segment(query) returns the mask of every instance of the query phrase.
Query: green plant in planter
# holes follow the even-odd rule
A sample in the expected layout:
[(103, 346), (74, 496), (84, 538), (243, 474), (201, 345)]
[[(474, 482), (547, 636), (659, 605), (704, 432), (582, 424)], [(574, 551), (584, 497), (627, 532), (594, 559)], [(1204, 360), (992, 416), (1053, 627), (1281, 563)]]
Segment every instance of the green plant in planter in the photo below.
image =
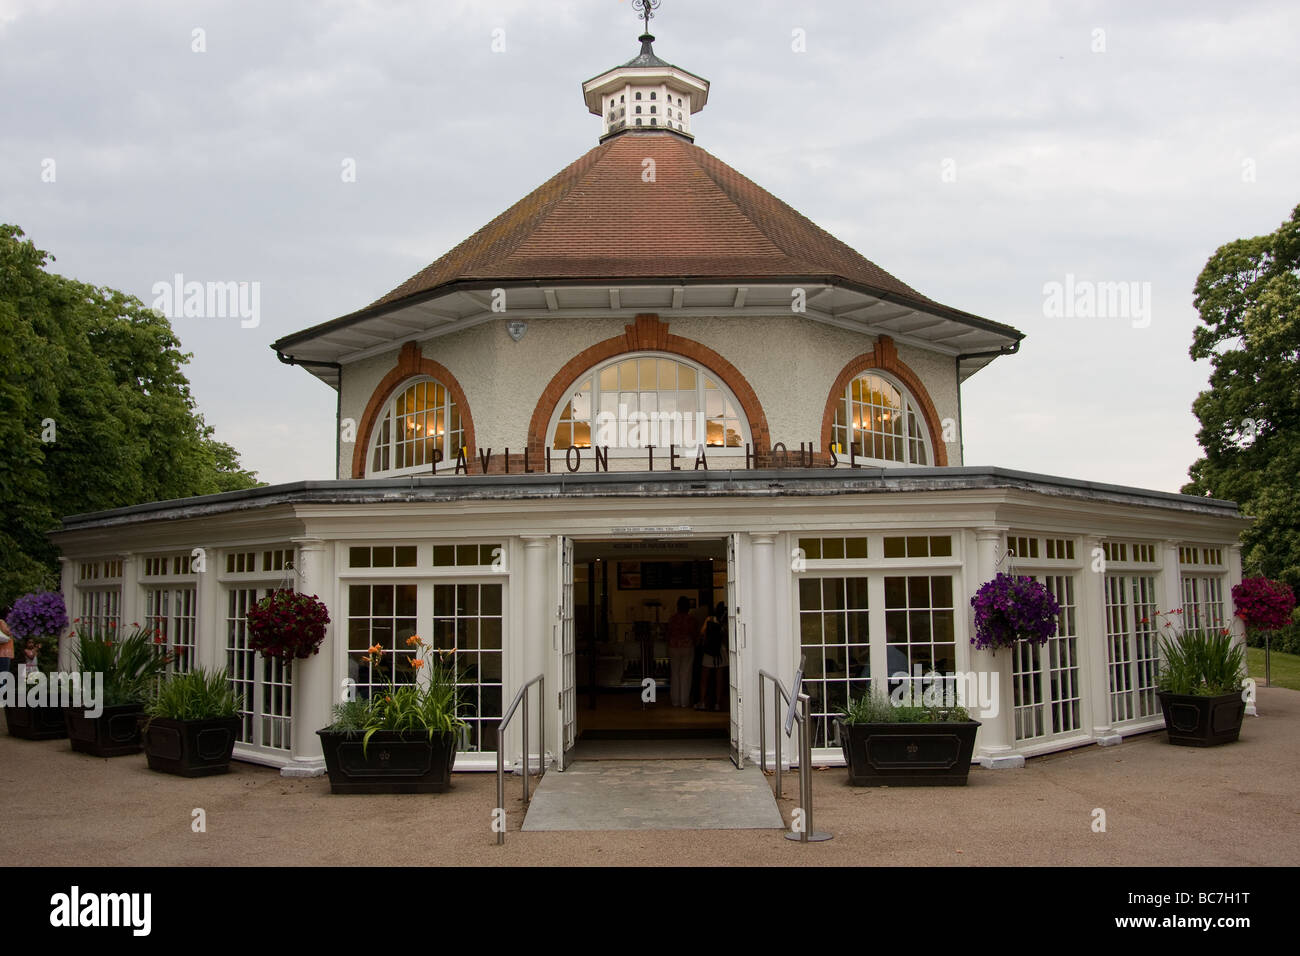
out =
[(236, 717), (243, 703), (243, 697), (232, 690), (225, 670), (210, 673), (200, 668), (188, 673), (172, 675), (160, 682), (154, 695), (144, 710), (149, 717), (183, 721), (196, 721)]
[(970, 722), (971, 718), (967, 710), (960, 706), (947, 707), (933, 706), (897, 705), (882, 688), (877, 687), (855, 700), (851, 700), (844, 716), (845, 724)]
[(1162, 627), (1170, 633), (1159, 636), (1162, 660), (1157, 681), (1159, 690), (1178, 695), (1219, 696), (1233, 693), (1240, 690), (1245, 667), (1244, 648), (1234, 642), (1227, 628), (1214, 632), (1198, 629), (1180, 632), (1170, 618), (1181, 611), (1162, 614)]
[(118, 640), (116, 628), (110, 625), (104, 632), (82, 630), (76, 633), (77, 643), (73, 650), (75, 669), (83, 673), (102, 673), (104, 682), (104, 706), (143, 703), (150, 698), (158, 679), (165, 671), (172, 659), (149, 630), (140, 628)]
[[(417, 675), (424, 675), (425, 679), (396, 685), (391, 676), (386, 690), (336, 705), (328, 731), (363, 735), (363, 754), (374, 734), (381, 731), (425, 734), (431, 740), (437, 734), (458, 733), (468, 725), (459, 715), (459, 702), (454, 665), (448, 660), (456, 651), (436, 651), (419, 637), (413, 634), (406, 643), (417, 650), (411, 665)], [(383, 666), (384, 649), (376, 643), (363, 660), (378, 668)]]

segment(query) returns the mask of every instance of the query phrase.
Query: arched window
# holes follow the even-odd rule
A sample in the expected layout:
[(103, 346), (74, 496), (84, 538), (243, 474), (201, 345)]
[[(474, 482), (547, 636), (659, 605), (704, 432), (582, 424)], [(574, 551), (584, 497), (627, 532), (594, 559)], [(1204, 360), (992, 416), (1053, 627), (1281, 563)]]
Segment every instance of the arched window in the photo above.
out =
[(841, 460), (848, 456), (852, 445), (854, 458), (913, 465), (928, 465), (931, 459), (926, 423), (919, 407), (907, 391), (890, 378), (875, 371), (867, 371), (851, 380), (837, 405), (832, 431), (833, 448)]
[(435, 461), (446, 462), (454, 461), (464, 442), (464, 432), (460, 412), (450, 391), (441, 382), (425, 377), (408, 382), (395, 393), (376, 428), (370, 458), (370, 474), (397, 473), (416, 468), (427, 470)]
[(664, 450), (670, 445), (690, 449), (702, 446), (724, 453), (742, 454), (751, 436), (739, 402), (718, 378), (701, 366), (677, 356), (641, 353), (617, 357), (580, 378), (568, 392), (566, 402), (554, 415), (549, 433), (554, 448), (608, 446), (612, 452), (641, 450), (651, 445)]

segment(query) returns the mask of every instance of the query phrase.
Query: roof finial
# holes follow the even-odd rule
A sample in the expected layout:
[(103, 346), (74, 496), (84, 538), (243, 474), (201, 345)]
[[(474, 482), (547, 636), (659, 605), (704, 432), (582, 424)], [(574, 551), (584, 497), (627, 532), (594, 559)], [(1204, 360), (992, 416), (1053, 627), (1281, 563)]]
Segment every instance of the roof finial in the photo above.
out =
[(645, 22), (645, 34), (649, 35), (649, 22), (653, 15), (653, 10), (658, 9), (662, 0), (633, 0), (632, 5), (633, 9), (639, 11)]

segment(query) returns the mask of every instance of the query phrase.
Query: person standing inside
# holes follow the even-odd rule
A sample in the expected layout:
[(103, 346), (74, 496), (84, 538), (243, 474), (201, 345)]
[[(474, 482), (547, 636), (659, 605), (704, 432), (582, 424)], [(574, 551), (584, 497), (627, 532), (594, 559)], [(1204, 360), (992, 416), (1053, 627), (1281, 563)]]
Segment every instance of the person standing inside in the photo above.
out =
[(727, 608), (725, 603), (719, 602), (702, 629), (703, 645), (702, 674), (700, 685), (699, 700), (695, 706), (696, 710), (708, 710), (707, 699), (711, 685), (714, 692), (713, 711), (721, 711), (724, 697), (724, 677), (727, 664), (726, 630), (727, 624)]
[(694, 657), (695, 631), (694, 623), (689, 613), (691, 603), (686, 596), (678, 597), (675, 614), (670, 618), (667, 626), (668, 646), (670, 661), (670, 694), (672, 707), (686, 707), (690, 706), (691, 672)]

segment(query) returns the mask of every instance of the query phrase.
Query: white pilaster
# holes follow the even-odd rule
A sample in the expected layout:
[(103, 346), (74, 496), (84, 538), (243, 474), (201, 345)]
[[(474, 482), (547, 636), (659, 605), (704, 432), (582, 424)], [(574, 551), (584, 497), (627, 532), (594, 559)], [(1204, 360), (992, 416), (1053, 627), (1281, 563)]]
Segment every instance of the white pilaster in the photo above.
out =
[(210, 672), (225, 669), (225, 614), (219, 580), (221, 554), (214, 548), (201, 548), (198, 556), (191, 555), (196, 581), (196, 662)]
[(141, 605), (138, 562), (135, 554), (126, 550), (116, 555), (122, 562), (121, 594), (119, 632), (123, 634), (129, 634), (138, 626), (143, 624), (142, 616), (144, 609)]
[[(75, 586), (76, 582), (77, 563), (61, 555), (58, 559), (60, 566), (60, 589), (63, 596), (70, 621), (77, 617), (77, 609), (78, 597)], [(62, 671), (71, 671), (73, 664), (73, 653), (72, 646), (74, 641), (67, 638), (68, 630), (76, 631), (77, 627), (71, 627), (59, 636), (58, 649), (58, 668)], [(20, 656), (17, 651), (15, 656)]]
[(292, 666), (293, 693), (292, 706), (292, 762), (281, 769), (281, 775), (287, 777), (303, 777), (318, 776), (325, 773), (323, 753), (316, 731), (328, 725), (335, 696), (333, 692), (333, 676), (334, 642), (347, 632), (339, 620), (340, 608), (329, 608), (332, 589), (325, 586), (333, 577), (331, 554), (321, 539), (312, 537), (292, 539), (296, 546), (295, 565), (297, 573), (297, 588), (301, 593), (317, 595), (329, 609), (331, 622), (327, 627), (325, 640), (317, 653), (307, 658), (294, 660)]
[(758, 669), (762, 668), (779, 677), (794, 691), (790, 681), (794, 674), (788, 673), (788, 664), (780, 659), (777, 626), (776, 582), (778, 560), (784, 568), (788, 564), (775, 546), (777, 535), (770, 533), (750, 534), (753, 575), (753, 589), (742, 588), (740, 593), (747, 594), (750, 607), (747, 611), (747, 646), (743, 648), (742, 673), (737, 676), (736, 683), (739, 690), (737, 706), (741, 709), (744, 718), (741, 722), (745, 739), (740, 742), (745, 752), (756, 754), (759, 742), (758, 715)]
[[(1011, 653), (1005, 649), (1000, 653), (972, 646), (970, 658), (973, 672), (988, 672), (990, 687), (996, 679), (998, 706), (996, 716), (980, 715), (981, 726), (976, 739), (976, 756), (981, 765), (989, 769), (1010, 769), (1024, 767), (1024, 757), (1014, 753), (1014, 694), (1011, 671)], [(967, 585), (973, 588), (964, 601), (968, 609), (975, 590), (998, 574), (998, 558), (1004, 547), (1005, 527), (982, 527), (976, 529), (978, 580)], [(973, 608), (970, 613), (970, 633), (974, 635)]]
[(1162, 542), (1161, 548), (1162, 564), (1160, 579), (1161, 584), (1162, 604), (1158, 610), (1169, 611), (1183, 608), (1183, 599), (1179, 557), (1179, 542), (1175, 540), (1167, 540)]
[[(559, 655), (549, 653), (558, 622), (557, 608), (550, 599), (551, 593), (548, 559), (556, 538), (548, 535), (523, 535), (524, 559), (522, 578), (523, 604), (522, 634), (523, 652), (521, 656), (523, 668), (519, 683), (530, 680), (540, 673), (546, 673), (545, 684), (548, 697), (544, 704), (548, 714), (547, 727), (552, 749), (558, 755), (563, 747), (563, 715), (560, 707), (550, 708), (549, 700), (559, 700), (560, 676), (555, 665)], [(519, 753), (519, 766), (523, 766), (522, 720), (517, 715), (508, 729), (508, 740), (500, 742), (499, 746), (508, 746), (507, 755)], [(517, 686), (503, 689), (503, 708), (518, 690)], [(530, 721), (535, 720), (535, 714), (529, 714)]]
[[(1239, 545), (1235, 544), (1225, 548), (1227, 573), (1224, 582), (1223, 602), (1225, 619), (1231, 631), (1234, 643), (1242, 646), (1245, 652), (1245, 622), (1236, 615), (1232, 595), (1232, 588), (1241, 583), (1243, 576), (1241, 549)], [(1257, 702), (1253, 699), (1246, 703), (1245, 714), (1252, 716), (1258, 716)]]
[(1108, 746), (1120, 743), (1123, 738), (1112, 728), (1110, 712), (1107, 630), (1105, 611), (1105, 566), (1101, 551), (1102, 539), (1097, 536), (1085, 536), (1083, 540), (1084, 560), (1078, 611), (1079, 639), (1082, 643), (1082, 655), (1084, 686), (1090, 716), (1092, 736), (1100, 746)]

